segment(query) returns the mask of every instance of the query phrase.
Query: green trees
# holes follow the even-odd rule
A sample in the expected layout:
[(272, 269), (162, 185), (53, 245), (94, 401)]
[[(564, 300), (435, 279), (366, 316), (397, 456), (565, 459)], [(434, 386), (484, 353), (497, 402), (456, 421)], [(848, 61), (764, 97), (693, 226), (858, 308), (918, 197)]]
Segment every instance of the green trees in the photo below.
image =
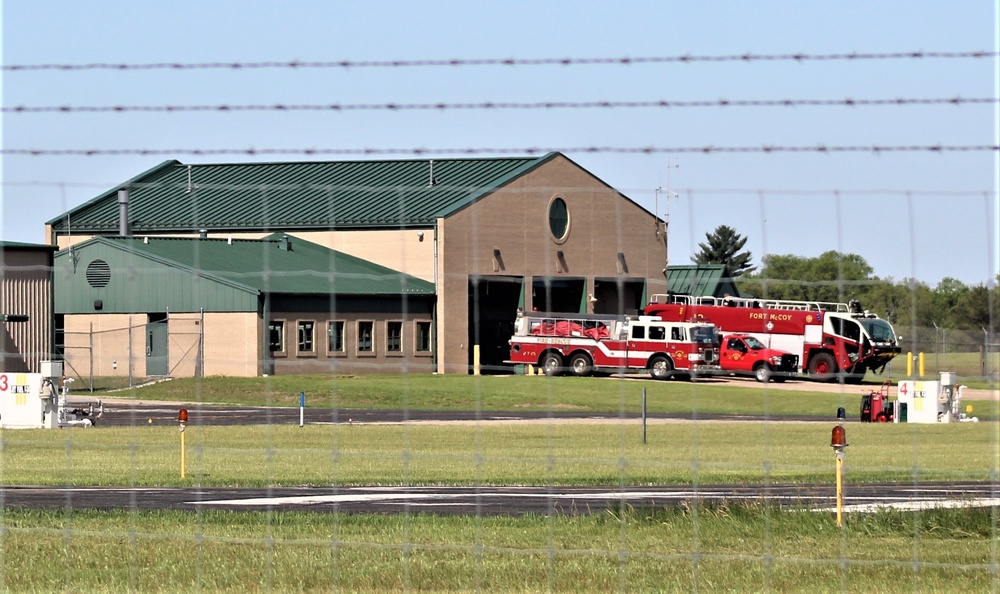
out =
[(696, 264), (721, 264), (725, 265), (734, 278), (753, 271), (757, 268), (751, 265), (752, 255), (750, 251), (741, 251), (746, 243), (747, 238), (743, 237), (732, 228), (726, 225), (721, 225), (710, 233), (706, 233), (706, 243), (699, 243), (700, 251), (691, 258)]
[(904, 327), (945, 328), (980, 332), (985, 329), (994, 334), (1000, 331), (1000, 275), (994, 283), (969, 286), (955, 278), (945, 277), (933, 288), (926, 283), (910, 279), (897, 280), (875, 276), (873, 269), (861, 255), (828, 250), (815, 258), (788, 254), (769, 254), (762, 257), (760, 271), (750, 264), (751, 252), (742, 250), (748, 240), (731, 227), (722, 225), (706, 235), (707, 242), (699, 244), (701, 250), (691, 259), (698, 264), (724, 264), (729, 268), (742, 295), (766, 299), (801, 300), (844, 303), (857, 298), (865, 309)]
[(769, 299), (807, 300), (811, 301), (842, 302), (859, 297), (859, 293), (866, 291), (878, 278), (872, 276), (873, 270), (863, 258), (855, 254), (844, 254), (834, 251), (828, 251), (815, 258), (810, 258), (791, 255), (767, 255), (762, 258), (763, 267), (759, 273), (746, 275), (738, 281), (741, 292)]

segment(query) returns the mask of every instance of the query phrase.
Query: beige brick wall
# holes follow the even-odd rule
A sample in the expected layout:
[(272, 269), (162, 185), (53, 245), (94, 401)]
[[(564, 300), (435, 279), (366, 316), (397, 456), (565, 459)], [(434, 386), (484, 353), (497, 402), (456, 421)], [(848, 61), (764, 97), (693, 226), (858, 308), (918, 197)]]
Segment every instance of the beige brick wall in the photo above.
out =
[(169, 369), (171, 377), (197, 377), (203, 365), (203, 376), (253, 377), (259, 375), (261, 346), (260, 321), (255, 313), (205, 313), (184, 313), (180, 314), (170, 314), (168, 334), (169, 348)]
[[(94, 376), (108, 376), (127, 377), (131, 371), (133, 377), (145, 377), (145, 345), (144, 332), (148, 317), (144, 314), (83, 314), (79, 315), (66, 315), (64, 319), (65, 374), (78, 378), (90, 378), (92, 357)], [(131, 323), (131, 349), (129, 338), (129, 327)]]
[[(649, 279), (650, 293), (666, 291), (663, 269), (666, 263), (666, 248), (662, 234), (658, 234), (654, 216), (561, 155), (443, 222), (439, 231), (439, 333), (438, 370), (443, 373), (466, 372), (468, 359), (468, 276), (474, 274), (525, 277), (525, 284), (530, 287), (532, 277), (585, 278), (589, 290), (593, 290), (595, 278)], [(569, 235), (561, 242), (554, 241), (549, 230), (548, 205), (555, 195), (563, 198), (568, 206), (570, 221)], [(494, 265), (494, 248), (500, 251), (503, 268), (499, 270)], [(619, 252), (624, 255), (627, 272), (619, 270)], [(563, 251), (564, 267), (558, 258), (558, 251)], [(529, 290), (525, 307), (532, 307)]]

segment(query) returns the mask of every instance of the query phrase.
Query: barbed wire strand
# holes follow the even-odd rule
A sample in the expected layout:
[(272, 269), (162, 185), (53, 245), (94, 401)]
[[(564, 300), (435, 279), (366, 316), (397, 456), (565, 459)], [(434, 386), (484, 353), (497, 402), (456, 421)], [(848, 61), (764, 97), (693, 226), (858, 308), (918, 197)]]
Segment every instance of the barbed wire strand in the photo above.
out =
[(6, 148), (0, 150), (0, 155), (17, 156), (104, 156), (137, 155), (143, 156), (176, 155), (200, 156), (229, 155), (259, 156), (278, 155), (322, 156), (379, 155), (391, 156), (480, 155), (543, 154), (553, 152), (567, 153), (612, 154), (712, 154), (755, 153), (766, 154), (789, 153), (901, 153), (924, 152), (940, 154), (954, 152), (991, 152), (1000, 151), (1000, 145), (939, 145), (877, 145), (855, 146), (832, 145), (798, 146), (757, 146), (645, 147), (616, 147), (604, 146), (499, 148), (477, 147), (455, 148), (351, 148), (343, 149), (321, 148), (241, 148), (199, 149), (195, 148), (151, 149), (128, 148), (116, 149), (37, 149)]
[(329, 104), (269, 104), (170, 105), (38, 106), (16, 106), (0, 108), (0, 113), (19, 114), (54, 113), (110, 113), (149, 112), (177, 113), (186, 112), (230, 112), (355, 111), (460, 110), (518, 110), (585, 109), (684, 108), (767, 107), (815, 107), (838, 106), (846, 107), (885, 106), (999, 104), (1000, 98), (965, 98), (956, 96), (948, 98), (841, 99), (732, 100), (725, 99), (680, 101), (662, 100), (632, 101), (565, 101), (519, 102), (427, 103)]
[(16, 72), (52, 70), (63, 71), (105, 70), (123, 71), (136, 70), (203, 70), (216, 69), (239, 70), (264, 69), (335, 69), (434, 67), (520, 66), (640, 65), (647, 64), (714, 62), (719, 63), (726, 62), (747, 63), (771, 61), (805, 62), (810, 61), (841, 61), (951, 59), (980, 59), (997, 57), (1000, 53), (991, 51), (938, 52), (932, 51), (908, 51), (910, 52), (813, 54), (801, 53), (772, 54), (690, 55), (631, 57), (561, 58), (507, 58), (388, 60), (289, 61), (174, 63), (167, 62), (155, 63), (17, 64), (2, 66), (2, 71)]

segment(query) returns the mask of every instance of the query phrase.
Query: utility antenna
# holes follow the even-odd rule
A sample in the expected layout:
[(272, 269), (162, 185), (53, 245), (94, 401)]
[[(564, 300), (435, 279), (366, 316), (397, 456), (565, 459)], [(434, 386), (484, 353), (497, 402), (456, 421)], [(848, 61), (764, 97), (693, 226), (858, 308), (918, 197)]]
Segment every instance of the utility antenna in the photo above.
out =
[(670, 170), (673, 168), (680, 168), (679, 164), (671, 165), (669, 156), (667, 158), (666, 187), (665, 191), (666, 203), (665, 221), (668, 226), (669, 222), (670, 199), (680, 195), (670, 189)]

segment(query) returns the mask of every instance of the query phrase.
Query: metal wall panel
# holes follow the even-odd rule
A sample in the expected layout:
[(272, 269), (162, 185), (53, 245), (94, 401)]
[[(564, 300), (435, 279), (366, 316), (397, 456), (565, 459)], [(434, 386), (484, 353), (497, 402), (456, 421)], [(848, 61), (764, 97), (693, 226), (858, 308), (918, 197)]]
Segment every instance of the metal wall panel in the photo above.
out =
[(52, 251), (43, 248), (38, 250), (24, 249), (9, 250), (0, 248), (0, 313), (7, 315), (28, 315), (28, 322), (0, 322), (0, 344), (2, 352), (2, 372), (40, 372), (40, 361), (52, 359), (52, 344), (53, 328), (51, 268)]

